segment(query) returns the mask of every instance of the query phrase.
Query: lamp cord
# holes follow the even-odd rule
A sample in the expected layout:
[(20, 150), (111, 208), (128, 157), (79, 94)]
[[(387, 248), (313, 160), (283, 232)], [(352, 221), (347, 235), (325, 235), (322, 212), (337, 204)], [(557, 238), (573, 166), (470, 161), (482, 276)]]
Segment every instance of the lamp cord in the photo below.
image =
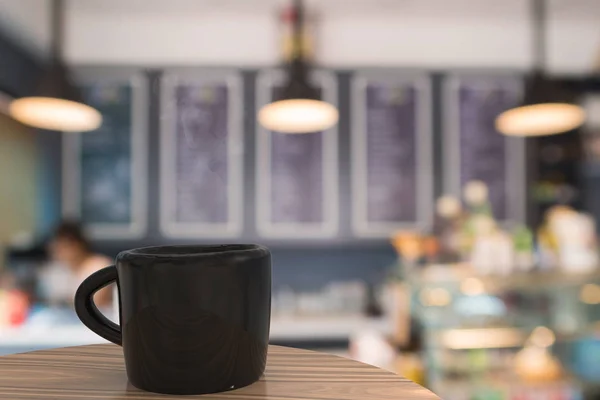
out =
[(545, 68), (547, 55), (546, 42), (546, 11), (546, 0), (532, 0), (531, 4), (532, 18), (532, 41), (534, 58), (533, 63), (534, 70), (542, 72)]
[(64, 40), (65, 6), (64, 0), (53, 0), (51, 3), (50, 24), (51, 28), (51, 56), (56, 60), (62, 59), (63, 45)]

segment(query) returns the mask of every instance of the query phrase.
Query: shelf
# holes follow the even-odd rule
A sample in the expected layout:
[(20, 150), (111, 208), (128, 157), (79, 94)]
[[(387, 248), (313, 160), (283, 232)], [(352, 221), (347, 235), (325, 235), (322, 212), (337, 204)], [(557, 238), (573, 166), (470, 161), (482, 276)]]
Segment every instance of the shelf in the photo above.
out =
[(476, 275), (468, 264), (455, 264), (451, 265), (435, 265), (429, 266), (423, 271), (419, 271), (408, 277), (410, 283), (418, 286), (439, 285), (460, 285), (462, 281), (468, 278), (475, 278), (481, 281), (486, 289), (496, 288), (502, 288), (532, 290), (556, 287), (577, 286), (596, 281), (600, 281), (600, 271), (596, 271), (592, 273), (567, 273), (560, 271), (551, 271), (515, 272), (508, 275)]
[(441, 347), (454, 350), (481, 349), (493, 349), (522, 347), (528, 337), (528, 333), (523, 330), (516, 328), (476, 328), (474, 329), (450, 329), (432, 334), (433, 343)]
[(361, 331), (374, 331), (386, 335), (392, 334), (392, 324), (390, 320), (386, 318), (369, 318), (358, 316), (346, 316), (334, 317), (324, 316), (322, 317), (291, 317), (287, 318), (279, 317), (273, 318), (271, 322), (270, 338), (274, 340), (290, 340), (297, 339), (308, 340), (313, 339), (318, 340), (347, 339), (354, 334)]

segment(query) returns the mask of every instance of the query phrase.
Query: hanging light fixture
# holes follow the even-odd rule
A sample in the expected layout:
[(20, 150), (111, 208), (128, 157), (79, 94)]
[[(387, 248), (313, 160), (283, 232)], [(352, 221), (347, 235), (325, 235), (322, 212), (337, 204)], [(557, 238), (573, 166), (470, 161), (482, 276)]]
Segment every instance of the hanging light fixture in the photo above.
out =
[(302, 0), (295, 0), (294, 5), (292, 46), (291, 58), (288, 63), (286, 70), (286, 81), (279, 98), (275, 101), (262, 107), (258, 114), (258, 122), (268, 130), (284, 133), (307, 133), (323, 131), (335, 125), (339, 117), (337, 108), (333, 105), (321, 100), (319, 90), (310, 83), (310, 67), (304, 53), (303, 39), (304, 13)]
[(585, 112), (581, 106), (574, 103), (576, 99), (574, 93), (568, 91), (557, 82), (544, 75), (544, 69), (546, 58), (546, 36), (545, 27), (546, 19), (545, 0), (532, 0), (533, 39), (534, 51), (534, 71), (526, 83), (524, 103), (520, 106), (506, 111), (499, 115), (496, 120), (496, 129), (505, 135), (516, 136), (540, 136), (564, 133), (577, 128), (585, 122)]
[(62, 60), (62, 52), (64, 21), (64, 0), (54, 0), (52, 4), (52, 45), (51, 64), (43, 76), (35, 96), (24, 97), (13, 100), (9, 106), (9, 113), (13, 118), (22, 123), (36, 128), (67, 132), (83, 132), (97, 129), (101, 124), (103, 118), (97, 110), (83, 103), (79, 92), (69, 79), (68, 71)]

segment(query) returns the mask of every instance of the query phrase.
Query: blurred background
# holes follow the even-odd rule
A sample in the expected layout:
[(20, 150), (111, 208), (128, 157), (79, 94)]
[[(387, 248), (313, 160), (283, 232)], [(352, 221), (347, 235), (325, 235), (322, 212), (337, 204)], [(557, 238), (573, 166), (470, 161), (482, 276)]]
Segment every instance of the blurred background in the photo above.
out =
[[(112, 263), (118, 252), (130, 248), (166, 244), (255, 242), (267, 245), (273, 252), (272, 343), (331, 352), (390, 369), (429, 388), (445, 399), (600, 399), (600, 278), (597, 237), (600, 214), (600, 2), (593, 0), (184, 0), (0, 0), (0, 354), (103, 342), (76, 320), (71, 301), (78, 284), (89, 274)], [(95, 296), (106, 315), (118, 321), (117, 290), (108, 287)]]

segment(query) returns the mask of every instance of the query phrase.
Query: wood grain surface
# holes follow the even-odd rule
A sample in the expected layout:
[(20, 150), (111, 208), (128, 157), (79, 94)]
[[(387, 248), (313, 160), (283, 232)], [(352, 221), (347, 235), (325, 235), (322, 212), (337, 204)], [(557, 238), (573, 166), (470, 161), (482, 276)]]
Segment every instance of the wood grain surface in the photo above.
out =
[(110, 344), (103, 344), (46, 350), (0, 357), (0, 399), (150, 399), (161, 400), (189, 398), (248, 400), (270, 399), (277, 400), (301, 400), (305, 399), (324, 400), (400, 400), (405, 399), (440, 400), (437, 396), (413, 382), (381, 369), (344, 358), (323, 353), (276, 346), (269, 347), (266, 372), (259, 382), (243, 388), (222, 393), (199, 396), (160, 395), (141, 391), (131, 386), (127, 380), (121, 347)]

